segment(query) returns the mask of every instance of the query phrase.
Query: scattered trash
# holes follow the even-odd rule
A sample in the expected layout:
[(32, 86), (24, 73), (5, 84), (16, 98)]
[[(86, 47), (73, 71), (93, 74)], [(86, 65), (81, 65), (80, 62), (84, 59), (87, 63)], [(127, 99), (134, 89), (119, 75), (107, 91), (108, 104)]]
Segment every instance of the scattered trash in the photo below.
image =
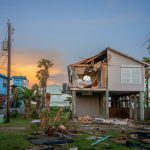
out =
[(130, 136), (134, 137), (132, 138), (135, 139), (150, 139), (150, 133), (146, 132), (133, 132), (129, 134), (131, 135)]
[(61, 139), (64, 138), (69, 139), (73, 139), (71, 136), (63, 134), (64, 133), (55, 132), (54, 134), (59, 136)]
[(97, 136), (92, 136), (85, 139), (89, 140), (94, 140), (98, 138)]
[(135, 127), (134, 121), (130, 119), (128, 119), (127, 123), (128, 127), (133, 128)]
[(99, 124), (107, 124), (120, 125), (127, 125), (128, 123), (128, 119), (121, 119), (123, 120), (115, 119), (107, 119), (99, 118), (95, 118), (95, 122)]
[(31, 123), (36, 123), (34, 124), (38, 123), (41, 123), (41, 120), (32, 120)]
[(106, 137), (101, 137), (95, 142), (91, 144), (93, 146), (99, 143), (100, 143), (110, 137), (111, 136), (104, 136)]
[(60, 125), (59, 127), (61, 130), (65, 130), (66, 132), (66, 127), (64, 125)]
[(68, 150), (78, 150), (78, 147), (72, 147)]

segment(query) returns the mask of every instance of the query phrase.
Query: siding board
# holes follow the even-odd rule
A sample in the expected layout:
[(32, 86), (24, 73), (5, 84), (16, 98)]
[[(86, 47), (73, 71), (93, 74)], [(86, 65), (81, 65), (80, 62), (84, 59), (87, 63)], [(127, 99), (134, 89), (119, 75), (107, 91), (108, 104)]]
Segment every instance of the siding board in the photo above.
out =
[[(112, 51), (109, 50), (107, 51), (109, 56), (111, 56), (111, 58), (108, 63), (108, 89), (111, 91), (143, 91), (144, 89), (144, 75), (145, 77), (144, 64), (143, 66), (140, 62), (139, 64), (138, 62), (123, 56)], [(140, 66), (141, 68), (141, 84), (121, 84), (121, 67), (125, 65), (128, 66)]]

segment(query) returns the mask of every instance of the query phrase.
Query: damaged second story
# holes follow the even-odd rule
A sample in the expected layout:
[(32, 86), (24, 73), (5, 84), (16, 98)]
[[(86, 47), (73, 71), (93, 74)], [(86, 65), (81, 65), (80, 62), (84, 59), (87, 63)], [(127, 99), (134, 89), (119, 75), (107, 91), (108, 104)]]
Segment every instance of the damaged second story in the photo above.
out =
[(82, 89), (86, 88), (97, 89), (102, 89), (100, 90), (106, 89), (112, 91), (143, 91), (144, 89), (145, 65), (146, 66), (143, 62), (131, 57), (111, 48), (106, 48), (105, 50), (94, 56), (74, 64), (69, 65), (68, 68), (68, 72), (70, 87), (73, 88), (82, 88)]

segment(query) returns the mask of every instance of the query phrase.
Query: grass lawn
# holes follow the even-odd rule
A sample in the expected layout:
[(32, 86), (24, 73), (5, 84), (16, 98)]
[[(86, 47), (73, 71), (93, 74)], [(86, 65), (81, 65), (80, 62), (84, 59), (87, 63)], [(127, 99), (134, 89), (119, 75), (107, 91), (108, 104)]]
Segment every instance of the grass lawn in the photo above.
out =
[(4, 126), (7, 127), (29, 127), (31, 125), (30, 121), (32, 120), (30, 119), (26, 119), (22, 116), (18, 116), (20, 117), (10, 118), (10, 123), (6, 123), (0, 124), (0, 127)]
[(0, 150), (22, 150), (28, 147), (32, 146), (32, 145), (28, 140), (27, 142), (26, 137), (30, 134), (31, 130), (30, 129), (30, 124), (31, 126), (30, 120), (28, 120), (22, 117), (18, 117), (16, 118), (11, 118), (10, 123), (6, 123), (0, 124)]
[(3, 132), (1, 133), (0, 134), (0, 150), (23, 150), (28, 147), (31, 146), (30, 142), (26, 140), (26, 137), (28, 134), (24, 132), (20, 132), (22, 133), (18, 132), (17, 133), (15, 132), (16, 133), (12, 132), (12, 133)]

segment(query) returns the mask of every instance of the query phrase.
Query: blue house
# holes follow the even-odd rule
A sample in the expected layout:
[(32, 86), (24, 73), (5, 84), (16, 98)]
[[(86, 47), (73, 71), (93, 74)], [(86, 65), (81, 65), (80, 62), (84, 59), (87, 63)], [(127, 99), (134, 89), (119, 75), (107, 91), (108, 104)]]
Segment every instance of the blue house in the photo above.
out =
[(24, 76), (12, 76), (11, 81), (11, 85), (14, 85), (22, 87), (28, 87), (28, 81), (26, 77)]
[(6, 76), (2, 74), (0, 74), (0, 95), (6, 95), (7, 93), (7, 76)]

